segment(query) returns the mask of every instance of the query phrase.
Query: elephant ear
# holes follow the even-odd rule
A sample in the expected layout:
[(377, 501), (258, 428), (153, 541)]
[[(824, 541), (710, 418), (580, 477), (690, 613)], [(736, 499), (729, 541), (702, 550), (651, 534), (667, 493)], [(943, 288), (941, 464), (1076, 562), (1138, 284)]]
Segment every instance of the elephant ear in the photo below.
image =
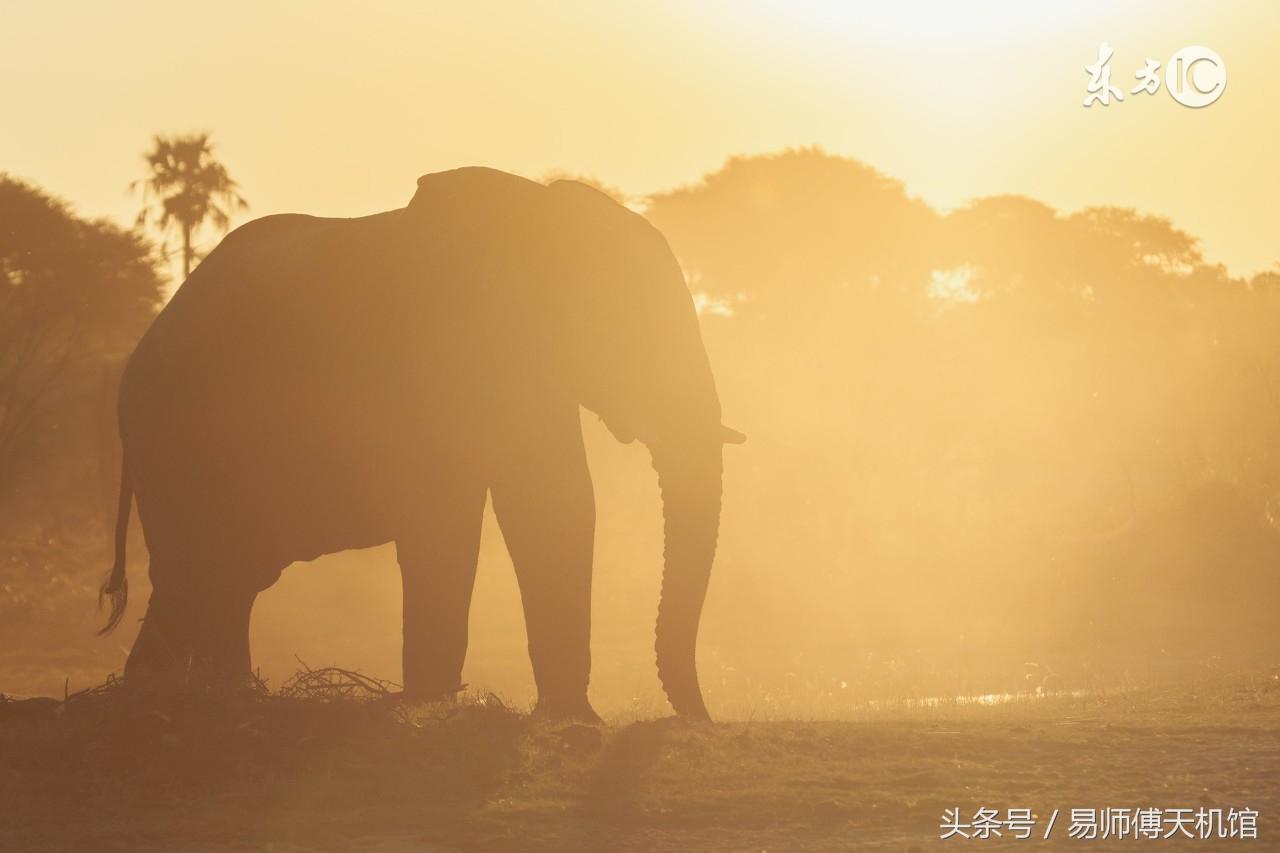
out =
[(580, 206), (585, 211), (593, 212), (600, 216), (606, 212), (616, 215), (621, 212), (636, 215), (617, 199), (600, 189), (587, 183), (570, 179), (559, 179), (548, 184), (549, 189), (558, 196)]
[(544, 190), (541, 185), (522, 177), (488, 167), (471, 166), (424, 175), (418, 179), (416, 192), (409, 203), (409, 208), (432, 209), (442, 204), (452, 204), (456, 207), (474, 210), (489, 207), (507, 207), (514, 203), (535, 203)]
[(608, 193), (591, 184), (571, 179), (559, 179), (547, 185), (554, 205), (561, 213), (560, 221), (576, 236), (577, 251), (608, 255), (615, 272), (633, 271), (655, 260), (671, 253), (664, 237), (645, 217), (625, 205)]
[(602, 202), (617, 203), (608, 194), (584, 182), (572, 179), (557, 179), (547, 185), (556, 192), (579, 193), (583, 198), (598, 197)]

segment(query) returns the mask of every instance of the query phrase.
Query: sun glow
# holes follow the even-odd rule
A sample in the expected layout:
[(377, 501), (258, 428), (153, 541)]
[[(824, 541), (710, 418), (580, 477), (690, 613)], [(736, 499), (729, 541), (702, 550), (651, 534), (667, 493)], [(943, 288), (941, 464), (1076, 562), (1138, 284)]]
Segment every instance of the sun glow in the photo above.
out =
[(969, 303), (978, 301), (980, 294), (969, 287), (975, 270), (970, 266), (966, 265), (953, 269), (932, 271), (928, 292), (930, 297), (945, 303)]
[(1033, 4), (1008, 0), (988, 0), (984, 2), (956, 3), (943, 0), (873, 4), (852, 4), (835, 0), (801, 0), (797, 2), (764, 1), (761, 9), (766, 16), (841, 37), (855, 36), (870, 41), (899, 40), (929, 40), (972, 43), (985, 40), (1005, 42), (1058, 31), (1065, 25), (1085, 23), (1116, 5), (1088, 2), (1067, 5)]

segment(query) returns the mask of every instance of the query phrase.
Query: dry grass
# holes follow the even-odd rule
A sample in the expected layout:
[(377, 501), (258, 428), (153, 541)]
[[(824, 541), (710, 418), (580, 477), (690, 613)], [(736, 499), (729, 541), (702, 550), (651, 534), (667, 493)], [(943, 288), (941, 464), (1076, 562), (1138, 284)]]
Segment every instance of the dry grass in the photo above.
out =
[(307, 669), (281, 689), (146, 699), (120, 690), (115, 682), (59, 700), (0, 705), (0, 850), (302, 850), (769, 849), (924, 849), (936, 843), (939, 815), (948, 807), (1194, 806), (1206, 803), (1259, 809), (1263, 834), (1280, 809), (1280, 681), (1273, 673), (1221, 676), (1176, 688), (1058, 698), (993, 706), (886, 707), (855, 722), (760, 722), (691, 726), (670, 719), (594, 729), (535, 720), (490, 695), (431, 705), (403, 705), (389, 683), (339, 669)]

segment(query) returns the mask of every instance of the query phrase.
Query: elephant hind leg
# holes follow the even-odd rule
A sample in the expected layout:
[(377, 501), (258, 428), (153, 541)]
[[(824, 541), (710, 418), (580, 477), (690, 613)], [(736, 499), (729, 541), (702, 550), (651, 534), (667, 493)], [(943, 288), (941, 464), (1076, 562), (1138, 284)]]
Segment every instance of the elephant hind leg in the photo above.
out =
[[(129, 655), (125, 669), (126, 682), (164, 687), (192, 683), (245, 683), (251, 672), (249, 645), (249, 620), (257, 589), (232, 578), (221, 578), (219, 582), (192, 583), (191, 578), (168, 576), (154, 587), (137, 639)], [(153, 579), (163, 577), (153, 571)]]

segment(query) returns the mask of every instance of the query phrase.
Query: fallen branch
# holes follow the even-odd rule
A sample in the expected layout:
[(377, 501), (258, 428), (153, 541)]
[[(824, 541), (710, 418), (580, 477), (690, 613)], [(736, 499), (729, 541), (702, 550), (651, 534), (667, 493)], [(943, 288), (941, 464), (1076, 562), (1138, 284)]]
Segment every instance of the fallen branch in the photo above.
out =
[(385, 699), (399, 692), (401, 688), (399, 684), (338, 667), (311, 668), (302, 659), (297, 660), (303, 668), (283, 684), (276, 695), (286, 698), (328, 701), (348, 700), (357, 701), (372, 701)]

